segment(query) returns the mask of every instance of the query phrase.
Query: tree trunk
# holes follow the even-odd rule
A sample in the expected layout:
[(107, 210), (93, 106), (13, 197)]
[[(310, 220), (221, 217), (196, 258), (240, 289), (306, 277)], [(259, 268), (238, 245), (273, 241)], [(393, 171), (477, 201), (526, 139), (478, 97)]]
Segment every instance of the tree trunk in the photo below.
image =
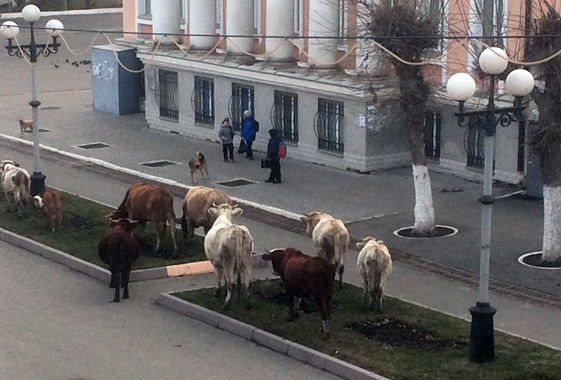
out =
[(553, 262), (561, 260), (561, 132), (558, 121), (561, 117), (556, 99), (556, 91), (547, 90), (553, 88), (558, 88), (559, 84), (556, 77), (548, 75), (546, 79), (546, 91), (542, 93), (537, 88), (530, 93), (540, 112), (540, 129), (535, 132), (530, 141), (530, 149), (539, 155), (543, 186), (544, 206), (544, 216), (542, 250), (542, 261)]
[(425, 151), (424, 134), (424, 122), (426, 110), (426, 104), (430, 91), (429, 87), (425, 80), (420, 68), (403, 65), (396, 65), (396, 72), (398, 76), (400, 84), (400, 89), (402, 96), (401, 107), (406, 116), (406, 126), (409, 132), (409, 138), (415, 190), (415, 205), (414, 212), (415, 222), (412, 233), (419, 236), (430, 236), (434, 233), (435, 227), (435, 223), (434, 206), (432, 198), (432, 192)]
[[(540, 163), (543, 181), (544, 207), (544, 229), (542, 253), (542, 261), (553, 262), (561, 259), (561, 149), (557, 138), (543, 134), (544, 141), (540, 153)], [(552, 133), (554, 136), (558, 133)]]

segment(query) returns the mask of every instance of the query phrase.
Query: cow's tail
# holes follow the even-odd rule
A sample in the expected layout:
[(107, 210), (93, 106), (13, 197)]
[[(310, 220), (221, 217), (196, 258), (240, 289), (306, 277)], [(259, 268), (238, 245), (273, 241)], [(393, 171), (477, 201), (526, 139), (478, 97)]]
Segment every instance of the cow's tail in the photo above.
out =
[(334, 262), (337, 263), (336, 258), (336, 253), (337, 253), (335, 249), (336, 243), (338, 242), (338, 238), (336, 234), (331, 234), (324, 236), (321, 241), (321, 248), (327, 260), (332, 263)]
[(245, 235), (244, 231), (238, 228), (235, 235), (236, 245), (235, 243), (236, 248), (234, 262), (234, 271), (237, 272), (237, 283), (238, 299), (241, 299), (241, 273), (242, 265), (241, 255), (244, 245), (244, 239)]
[(378, 256), (370, 255), (367, 260), (367, 264), (369, 268), (370, 274), (370, 291), (375, 291), (379, 289), (381, 285), (382, 275), (382, 267), (377, 257)]

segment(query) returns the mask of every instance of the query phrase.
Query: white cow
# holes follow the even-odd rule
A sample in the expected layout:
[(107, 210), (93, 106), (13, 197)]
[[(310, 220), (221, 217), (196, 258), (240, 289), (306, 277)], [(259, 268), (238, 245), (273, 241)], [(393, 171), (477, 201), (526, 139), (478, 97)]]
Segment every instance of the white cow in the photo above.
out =
[(320, 212), (312, 212), (305, 214), (300, 218), (302, 222), (307, 223), (307, 233), (312, 235), (312, 240), (318, 256), (325, 258), (331, 263), (335, 263), (338, 268), (340, 289), (343, 283), (342, 278), (344, 270), (344, 258), (350, 241), (349, 234), (344, 224), (341, 220), (333, 218), (331, 215)]
[(11, 163), (4, 163), (2, 166), (1, 182), (3, 191), (6, 197), (8, 204), (7, 210), (10, 211), (13, 202), (18, 212), (18, 216), (22, 216), (22, 212), (25, 213), (25, 207), (30, 201), (30, 178), (29, 174), (26, 170)]
[(204, 243), (205, 254), (213, 265), (217, 281), (216, 295), (219, 295), (222, 277), (224, 276), (227, 290), (227, 296), (223, 308), (226, 309), (230, 307), (233, 288), (235, 281), (235, 273), (240, 285), (243, 276), (243, 283), (244, 297), (247, 308), (250, 308), (248, 293), (248, 287), (250, 283), (252, 274), (252, 254), (254, 246), (253, 239), (248, 229), (244, 226), (236, 225), (232, 223), (232, 218), (241, 215), (243, 211), (235, 205), (226, 204), (215, 205), (208, 210), (209, 214), (216, 219), (212, 227), (205, 236)]
[(381, 240), (377, 240), (372, 237), (366, 237), (360, 242), (356, 244), (357, 248), (361, 250), (358, 255), (357, 264), (358, 270), (362, 278), (364, 295), (363, 300), (367, 305), (368, 309), (372, 309), (373, 303), (373, 299), (376, 304), (377, 310), (382, 312), (382, 300), (386, 281), (392, 270), (392, 260), (388, 249)]

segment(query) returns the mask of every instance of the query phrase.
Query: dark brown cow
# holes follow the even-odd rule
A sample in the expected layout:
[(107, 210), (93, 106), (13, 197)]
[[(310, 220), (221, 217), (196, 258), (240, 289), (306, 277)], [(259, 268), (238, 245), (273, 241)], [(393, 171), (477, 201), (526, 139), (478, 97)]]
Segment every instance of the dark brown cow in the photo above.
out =
[(309, 256), (294, 248), (288, 248), (284, 249), (276, 249), (267, 254), (263, 255), (263, 259), (272, 262), (274, 272), (278, 274), (283, 281), (289, 301), (289, 313), (288, 322), (300, 317), (299, 316), (298, 309), (302, 297), (310, 296), (315, 299), (317, 305), (322, 317), (322, 332), (325, 338), (329, 338), (328, 321), (330, 318), (330, 306), (332, 297), (334, 280), (337, 266), (334, 264), (330, 264), (325, 258)]
[(169, 225), (174, 247), (174, 253), (177, 253), (177, 247), (175, 237), (175, 231), (176, 221), (173, 206), (173, 199), (169, 191), (159, 186), (145, 182), (134, 184), (128, 189), (124, 199), (119, 207), (111, 216), (112, 220), (127, 218), (137, 220), (143, 225), (147, 222), (152, 222), (156, 228), (157, 234), (157, 239), (155, 252), (159, 252), (161, 241), (164, 237), (166, 228), (166, 220)]
[(138, 222), (128, 219), (121, 219), (111, 222), (111, 229), (105, 232), (97, 246), (100, 259), (110, 267), (111, 275), (110, 287), (115, 289), (115, 293), (113, 302), (120, 302), (120, 286), (123, 286), (123, 298), (128, 300), (129, 296), (128, 285), (133, 263), (139, 258), (139, 247), (131, 232), (133, 227)]

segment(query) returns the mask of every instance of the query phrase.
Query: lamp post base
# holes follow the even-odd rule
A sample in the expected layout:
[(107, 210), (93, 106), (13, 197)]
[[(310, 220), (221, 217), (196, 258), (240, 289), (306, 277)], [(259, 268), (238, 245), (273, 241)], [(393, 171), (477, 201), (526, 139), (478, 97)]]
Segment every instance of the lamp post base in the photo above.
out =
[(494, 330), (493, 319), (496, 309), (491, 307), (489, 303), (481, 303), (477, 302), (476, 306), (470, 308), (469, 310), (472, 316), (470, 336), (469, 355), (470, 361), (474, 363), (482, 363), (493, 362), (495, 359), (494, 336)]
[(33, 172), (33, 173), (30, 177), (30, 194), (32, 197), (39, 194), (43, 193), (45, 190), (45, 182), (46, 176), (44, 175), (40, 172)]

